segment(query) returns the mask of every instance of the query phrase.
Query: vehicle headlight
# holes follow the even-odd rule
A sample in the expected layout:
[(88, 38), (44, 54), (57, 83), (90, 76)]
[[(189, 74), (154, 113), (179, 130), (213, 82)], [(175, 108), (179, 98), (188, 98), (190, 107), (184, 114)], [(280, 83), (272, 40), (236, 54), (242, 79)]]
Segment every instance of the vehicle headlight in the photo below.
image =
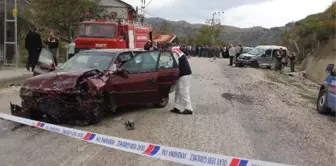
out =
[(21, 88), (19, 93), (21, 97), (22, 96), (27, 97), (32, 97), (33, 95), (33, 94), (32, 90), (24, 88)]
[(251, 55), (250, 60), (256, 60), (258, 58), (256, 56), (252, 56)]

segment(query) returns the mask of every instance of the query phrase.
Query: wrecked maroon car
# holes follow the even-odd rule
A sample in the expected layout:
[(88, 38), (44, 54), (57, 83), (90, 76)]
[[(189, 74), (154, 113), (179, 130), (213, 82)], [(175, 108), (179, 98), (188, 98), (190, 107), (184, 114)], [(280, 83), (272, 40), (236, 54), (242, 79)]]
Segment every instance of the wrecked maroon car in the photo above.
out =
[(39, 64), (35, 71), (38, 75), (27, 79), (22, 86), (20, 90), (20, 96), (22, 100), (21, 107), (11, 105), (12, 114), (19, 116), (22, 115), (29, 115), (29, 118), (40, 120), (45, 118), (54, 122), (63, 122), (67, 123), (71, 120), (80, 121), (86, 124), (100, 122), (107, 111), (115, 111), (117, 107), (136, 104), (144, 104), (153, 103), (155, 107), (165, 107), (168, 103), (169, 99), (169, 95), (173, 90), (173, 86), (176, 82), (179, 75), (178, 64), (172, 52), (154, 51), (144, 52), (144, 51), (124, 49), (100, 49), (98, 50), (87, 50), (78, 53), (57, 69), (55, 69), (51, 53), (46, 50), (40, 55)]

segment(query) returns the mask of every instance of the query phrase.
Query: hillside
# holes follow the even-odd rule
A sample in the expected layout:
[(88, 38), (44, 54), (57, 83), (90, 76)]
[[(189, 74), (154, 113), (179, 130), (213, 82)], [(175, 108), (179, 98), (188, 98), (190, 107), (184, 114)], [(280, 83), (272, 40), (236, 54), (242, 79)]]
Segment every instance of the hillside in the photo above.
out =
[[(255, 46), (261, 44), (259, 43), (275, 44), (281, 39), (281, 35), (283, 31), (291, 28), (293, 24), (289, 24), (283, 27), (277, 27), (269, 29), (261, 27), (241, 28), (225, 25), (222, 26), (223, 29), (219, 39), (227, 43), (239, 43), (243, 45), (251, 46)], [(185, 21), (171, 21), (156, 17), (152, 17), (150, 18), (146, 18), (146, 21), (153, 26), (153, 29), (158, 28), (162, 22), (167, 21), (172, 27), (174, 35), (175, 34), (178, 36), (184, 36), (183, 32), (182, 27), (189, 26), (195, 29), (199, 28), (204, 24), (191, 24)]]
[(336, 2), (335, 2), (323, 12), (315, 14), (310, 15), (303, 19), (295, 22), (295, 27), (290, 30), (285, 32), (282, 37), (282, 44), (286, 45), (292, 48), (296, 48), (294, 41), (295, 41), (299, 49), (300, 54), (299, 55), (299, 59), (302, 60), (309, 54), (316, 49), (318, 50), (318, 47), (322, 47), (330, 41), (330, 39), (334, 39), (335, 35), (336, 17)]

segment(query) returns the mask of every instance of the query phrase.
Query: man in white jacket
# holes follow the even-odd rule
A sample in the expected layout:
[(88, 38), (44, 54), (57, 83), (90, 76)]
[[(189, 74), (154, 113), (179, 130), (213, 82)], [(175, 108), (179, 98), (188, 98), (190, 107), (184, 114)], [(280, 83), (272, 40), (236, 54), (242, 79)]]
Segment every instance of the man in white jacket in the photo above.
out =
[(190, 88), (191, 76), (192, 72), (189, 64), (188, 59), (184, 53), (177, 47), (172, 48), (172, 46), (170, 43), (167, 43), (163, 46), (163, 50), (166, 51), (170, 50), (173, 51), (174, 55), (177, 55), (179, 67), (179, 78), (177, 81), (175, 91), (175, 101), (174, 108), (170, 112), (175, 113), (189, 115), (193, 114), (193, 110), (190, 97)]
[(235, 60), (236, 53), (235, 46), (234, 48), (233, 44), (231, 44), (229, 49), (230, 63), (229, 65), (232, 66), (233, 64), (234, 58)]

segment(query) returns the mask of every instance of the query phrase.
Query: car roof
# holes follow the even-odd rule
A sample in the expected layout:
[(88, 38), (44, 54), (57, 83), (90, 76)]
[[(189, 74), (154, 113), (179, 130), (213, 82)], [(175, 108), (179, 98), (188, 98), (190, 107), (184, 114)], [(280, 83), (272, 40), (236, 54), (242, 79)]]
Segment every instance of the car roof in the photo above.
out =
[(80, 52), (99, 52), (114, 53), (118, 53), (130, 51), (146, 51), (143, 49), (92, 49), (88, 50), (84, 50)]
[(259, 45), (261, 46), (257, 46), (256, 48), (267, 49), (280, 49), (281, 48), (285, 50), (289, 50), (287, 48), (283, 46), (271, 45)]

